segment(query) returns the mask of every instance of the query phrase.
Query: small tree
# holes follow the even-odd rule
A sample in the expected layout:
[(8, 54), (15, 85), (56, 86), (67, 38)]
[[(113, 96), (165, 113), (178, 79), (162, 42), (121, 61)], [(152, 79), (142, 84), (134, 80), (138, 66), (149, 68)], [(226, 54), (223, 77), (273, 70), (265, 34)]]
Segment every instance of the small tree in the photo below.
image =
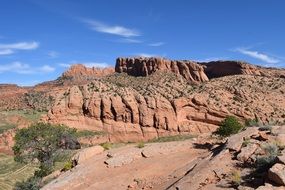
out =
[(230, 136), (230, 135), (238, 133), (244, 126), (240, 123), (236, 117), (232, 116), (228, 116), (221, 122), (220, 126), (216, 132), (216, 134), (221, 135), (219, 136), (225, 137)]
[(78, 142), (76, 138), (76, 130), (67, 127), (62, 125), (54, 125), (43, 123), (38, 123), (34, 124), (27, 128), (20, 129), (16, 132), (15, 139), (15, 144), (13, 149), (15, 156), (15, 161), (26, 163), (37, 161), (41, 164), (40, 165), (39, 170), (35, 172), (35, 176), (39, 177), (43, 177), (51, 173), (55, 162), (59, 154), (60, 150), (65, 149), (76, 149), (80, 148), (80, 144)]

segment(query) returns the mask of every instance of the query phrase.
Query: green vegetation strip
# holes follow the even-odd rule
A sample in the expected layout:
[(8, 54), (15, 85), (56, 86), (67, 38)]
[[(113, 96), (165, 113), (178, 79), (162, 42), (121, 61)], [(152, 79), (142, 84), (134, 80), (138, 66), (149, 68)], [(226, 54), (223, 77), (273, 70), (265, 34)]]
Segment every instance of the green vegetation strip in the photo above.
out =
[(16, 182), (19, 182), (25, 180), (31, 176), (32, 176), (37, 167), (30, 164), (27, 164), (27, 165), (16, 162), (14, 160), (13, 156), (2, 154), (0, 154), (0, 189), (3, 190), (12, 190)]
[(147, 142), (153, 143), (168, 142), (177, 141), (181, 141), (191, 139), (197, 136), (193, 135), (176, 135), (174, 136), (169, 136), (159, 137), (155, 139), (153, 139)]

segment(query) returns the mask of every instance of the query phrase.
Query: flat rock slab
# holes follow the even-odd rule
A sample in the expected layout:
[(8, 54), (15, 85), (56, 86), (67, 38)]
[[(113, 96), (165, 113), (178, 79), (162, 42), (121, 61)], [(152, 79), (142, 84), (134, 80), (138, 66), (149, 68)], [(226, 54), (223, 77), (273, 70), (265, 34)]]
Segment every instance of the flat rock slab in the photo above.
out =
[(175, 142), (161, 143), (155, 143), (150, 145), (152, 146), (147, 146), (143, 148), (141, 152), (142, 156), (146, 158), (153, 157), (159, 155), (161, 155), (173, 153), (183, 150), (188, 150), (192, 148), (192, 142), (190, 141), (186, 141), (182, 142), (178, 142), (180, 143)]
[(259, 130), (258, 129), (257, 127), (248, 127), (247, 129), (237, 134), (233, 135), (230, 137), (229, 137), (226, 148), (230, 150), (232, 150), (237, 151), (237, 152), (241, 150), (242, 144), (245, 138), (248, 138), (254, 135), (258, 135)]
[(108, 165), (110, 167), (118, 167), (122, 166), (126, 164), (129, 164), (135, 160), (136, 160), (142, 157), (141, 150), (137, 148), (132, 148), (127, 152), (119, 152), (114, 154), (110, 154), (113, 156), (111, 158), (107, 159), (104, 163)]

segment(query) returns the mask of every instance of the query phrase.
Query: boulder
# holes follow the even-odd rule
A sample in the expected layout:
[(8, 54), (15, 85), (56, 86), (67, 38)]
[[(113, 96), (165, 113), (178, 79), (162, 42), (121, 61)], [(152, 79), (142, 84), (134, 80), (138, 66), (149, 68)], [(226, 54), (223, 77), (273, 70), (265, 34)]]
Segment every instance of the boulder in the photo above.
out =
[(270, 180), (279, 185), (285, 185), (285, 165), (278, 163), (275, 164), (275, 165), (270, 168), (268, 172), (268, 176), (269, 180)]
[(258, 147), (258, 145), (254, 144), (250, 144), (245, 147), (241, 148), (241, 152), (237, 155), (237, 159), (242, 162), (246, 162), (256, 150)]
[(257, 127), (250, 127), (245, 130), (237, 134), (233, 135), (230, 137), (229, 138), (226, 147), (227, 148), (230, 150), (232, 150), (237, 151), (237, 152), (241, 150), (242, 144), (245, 138), (248, 138), (254, 135), (258, 134), (258, 132), (259, 132)]
[(72, 157), (72, 160), (77, 160), (77, 163), (80, 164), (85, 161), (97, 155), (102, 153), (103, 151), (104, 153), (104, 148), (101, 146), (92, 146), (94, 147), (89, 147), (82, 150), (76, 154)]

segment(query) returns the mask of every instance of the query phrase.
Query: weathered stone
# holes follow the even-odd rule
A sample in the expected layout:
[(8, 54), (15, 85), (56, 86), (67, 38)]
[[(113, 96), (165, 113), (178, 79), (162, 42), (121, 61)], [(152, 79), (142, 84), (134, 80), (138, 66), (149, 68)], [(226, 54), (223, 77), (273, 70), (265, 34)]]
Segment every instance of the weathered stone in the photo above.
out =
[(92, 146), (94, 147), (90, 147), (80, 150), (80, 152), (79, 152), (72, 157), (73, 160), (77, 160), (78, 164), (80, 164), (89, 159), (103, 152), (104, 150), (105, 149), (101, 146)]
[(240, 151), (242, 146), (242, 144), (245, 138), (248, 138), (252, 136), (253, 135), (259, 134), (258, 133), (258, 128), (256, 127), (250, 127), (246, 129), (246, 130), (239, 133), (231, 136), (228, 140), (227, 145), (226, 147), (231, 150), (238, 151)]
[(237, 155), (237, 159), (242, 162), (246, 162), (256, 150), (258, 146), (259, 145), (254, 144), (250, 144), (245, 147), (241, 148), (241, 152)]
[(285, 165), (277, 163), (278, 164), (276, 164), (270, 168), (268, 172), (268, 176), (269, 180), (270, 180), (279, 185), (285, 185)]

